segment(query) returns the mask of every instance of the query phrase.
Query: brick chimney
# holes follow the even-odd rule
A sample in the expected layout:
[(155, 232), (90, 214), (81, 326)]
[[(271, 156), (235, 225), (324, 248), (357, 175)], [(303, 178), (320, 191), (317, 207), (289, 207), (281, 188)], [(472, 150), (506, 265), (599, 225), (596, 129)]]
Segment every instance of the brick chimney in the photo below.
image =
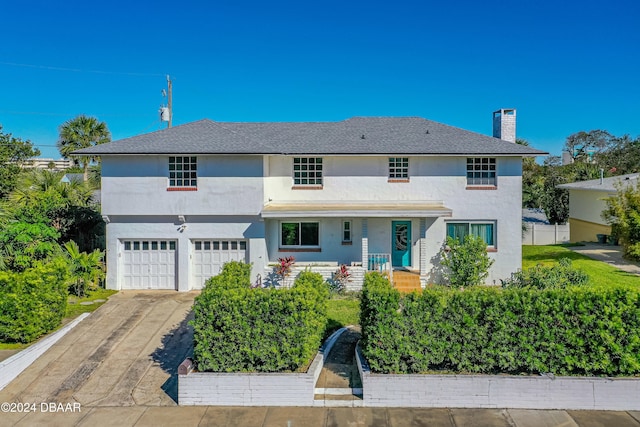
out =
[(516, 109), (501, 109), (493, 112), (493, 137), (516, 143)]

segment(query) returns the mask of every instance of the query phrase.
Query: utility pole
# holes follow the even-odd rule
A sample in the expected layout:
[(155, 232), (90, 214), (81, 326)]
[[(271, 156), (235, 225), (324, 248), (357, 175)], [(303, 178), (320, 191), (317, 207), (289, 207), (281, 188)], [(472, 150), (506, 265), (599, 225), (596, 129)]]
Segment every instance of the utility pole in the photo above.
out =
[(169, 112), (168, 124), (168, 128), (172, 128), (172, 115), (173, 117), (172, 111), (173, 113), (172, 106), (172, 82), (169, 75), (166, 76), (167, 79), (168, 91), (168, 104), (167, 104)]

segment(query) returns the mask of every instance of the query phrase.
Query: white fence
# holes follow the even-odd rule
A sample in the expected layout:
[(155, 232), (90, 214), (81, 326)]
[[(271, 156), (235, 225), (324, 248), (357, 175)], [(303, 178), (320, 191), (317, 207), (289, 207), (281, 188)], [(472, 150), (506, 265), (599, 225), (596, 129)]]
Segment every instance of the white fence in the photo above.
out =
[(526, 223), (527, 229), (523, 233), (522, 245), (544, 245), (566, 243), (570, 242), (570, 228), (569, 224), (555, 225), (530, 223)]

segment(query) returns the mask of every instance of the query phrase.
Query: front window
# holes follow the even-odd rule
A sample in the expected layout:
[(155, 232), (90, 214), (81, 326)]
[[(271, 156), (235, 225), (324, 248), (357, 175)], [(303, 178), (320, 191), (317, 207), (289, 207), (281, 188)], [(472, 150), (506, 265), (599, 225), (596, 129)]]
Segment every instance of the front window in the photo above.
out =
[(484, 222), (449, 222), (447, 225), (447, 236), (458, 240), (462, 242), (465, 236), (470, 234), (471, 235), (482, 238), (488, 246), (493, 247), (495, 246), (495, 224), (491, 222), (488, 223)]
[(182, 187), (197, 187), (197, 157), (177, 156), (173, 157), (169, 157), (169, 187), (179, 188)]
[(409, 169), (409, 161), (408, 157), (389, 157), (389, 180), (396, 180), (398, 179), (403, 180), (407, 180), (409, 177), (408, 173)]
[(299, 186), (321, 186), (323, 182), (322, 179), (322, 173), (323, 167), (322, 162), (322, 158), (316, 157), (295, 157), (293, 163), (293, 171), (294, 185)]
[(351, 221), (343, 221), (342, 239), (343, 243), (349, 243), (352, 241), (352, 237), (351, 232), (352, 232), (351, 225)]
[(466, 167), (467, 175), (467, 186), (496, 186), (496, 158), (477, 157), (475, 158), (467, 158), (467, 163)]
[(306, 246), (311, 247), (315, 247), (319, 246), (319, 222), (283, 222), (281, 225), (281, 245), (287, 247), (294, 247), (298, 246), (302, 247)]

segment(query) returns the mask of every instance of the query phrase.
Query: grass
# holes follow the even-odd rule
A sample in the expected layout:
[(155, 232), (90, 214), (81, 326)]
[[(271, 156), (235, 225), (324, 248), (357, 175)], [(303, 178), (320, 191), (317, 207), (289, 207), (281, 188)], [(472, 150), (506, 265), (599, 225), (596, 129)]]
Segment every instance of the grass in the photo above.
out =
[(625, 285), (640, 286), (640, 276), (625, 272), (614, 267), (604, 262), (594, 260), (581, 254), (572, 251), (563, 245), (535, 246), (523, 245), (523, 251), (522, 268), (525, 269), (533, 267), (538, 264), (550, 266), (562, 258), (568, 258), (572, 261), (572, 265), (581, 269), (589, 275), (592, 284), (597, 285), (611, 286), (616, 285)]
[(65, 323), (83, 313), (96, 311), (95, 310), (100, 306), (105, 302), (95, 302), (89, 305), (82, 305), (79, 303), (99, 300), (101, 299), (106, 301), (108, 297), (118, 292), (116, 291), (99, 288), (88, 292), (87, 296), (80, 298), (73, 296), (69, 296), (63, 323)]
[(332, 295), (328, 302), (328, 311), (327, 309), (328, 319), (327, 326), (325, 332), (325, 338), (327, 337), (336, 330), (349, 325), (359, 325), (360, 305), (359, 293), (347, 293), (343, 295)]
[[(104, 303), (104, 302), (100, 302), (87, 305), (82, 305), (79, 303), (84, 302), (93, 301), (97, 299), (105, 299), (105, 303), (108, 297), (116, 293), (118, 291), (102, 289), (98, 289), (93, 291), (88, 292), (87, 296), (83, 298), (79, 298), (74, 296), (68, 296), (67, 301), (67, 306), (64, 317), (59, 327), (63, 326), (81, 314), (94, 311)], [(0, 343), (0, 350), (20, 350), (28, 347), (31, 343), (26, 344), (18, 343)]]

